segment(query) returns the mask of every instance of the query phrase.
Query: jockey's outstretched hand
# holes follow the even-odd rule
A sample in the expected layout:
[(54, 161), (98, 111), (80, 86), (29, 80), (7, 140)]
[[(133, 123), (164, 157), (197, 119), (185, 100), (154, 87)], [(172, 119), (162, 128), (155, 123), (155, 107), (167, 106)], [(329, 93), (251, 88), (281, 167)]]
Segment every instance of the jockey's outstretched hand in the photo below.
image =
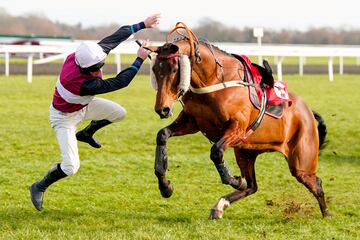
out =
[(138, 50), (137, 52), (137, 56), (143, 59), (144, 60), (146, 59), (151, 52), (143, 47), (145, 47), (150, 46), (150, 44), (149, 40), (147, 40), (143, 42), (141, 46)]
[(157, 14), (155, 14), (146, 18), (144, 22), (147, 29), (148, 28), (152, 28), (156, 27), (159, 23), (161, 16), (161, 14), (159, 13)]

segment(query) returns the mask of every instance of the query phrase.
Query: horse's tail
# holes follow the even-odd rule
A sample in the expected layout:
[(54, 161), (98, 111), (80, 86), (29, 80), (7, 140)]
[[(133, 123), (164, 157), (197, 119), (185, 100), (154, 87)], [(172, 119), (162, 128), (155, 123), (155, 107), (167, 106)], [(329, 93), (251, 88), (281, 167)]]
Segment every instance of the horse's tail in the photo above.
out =
[(325, 148), (327, 144), (328, 141), (326, 139), (327, 132), (327, 128), (324, 120), (321, 115), (317, 112), (316, 111), (312, 111), (315, 118), (318, 123), (317, 130), (318, 128), (319, 142), (319, 150), (321, 150)]

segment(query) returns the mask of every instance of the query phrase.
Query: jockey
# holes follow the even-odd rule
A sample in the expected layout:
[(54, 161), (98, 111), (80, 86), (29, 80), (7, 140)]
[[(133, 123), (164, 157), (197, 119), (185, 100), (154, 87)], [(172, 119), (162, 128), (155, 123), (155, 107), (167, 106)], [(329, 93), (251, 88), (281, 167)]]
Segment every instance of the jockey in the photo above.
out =
[[(39, 181), (32, 184), (29, 188), (32, 202), (37, 210), (42, 211), (43, 198), (45, 190), (53, 183), (65, 177), (75, 174), (78, 170), (80, 166), (80, 162), (78, 151), (77, 141), (84, 142), (95, 148), (100, 148), (101, 144), (97, 140), (93, 138), (93, 134), (101, 128), (115, 122), (122, 120), (126, 115), (126, 111), (123, 107), (116, 103), (102, 98), (95, 97), (95, 95), (111, 92), (128, 86), (137, 73), (143, 62), (150, 52), (144, 48), (148, 45), (148, 40), (137, 50), (137, 57), (130, 67), (122, 71), (114, 77), (103, 80), (101, 69), (109, 52), (131, 36), (134, 33), (145, 28), (152, 28), (157, 26), (161, 16), (157, 14), (149, 17), (137, 24), (122, 26), (116, 32), (97, 43), (91, 42), (84, 42), (79, 45), (75, 52), (68, 56), (63, 65), (55, 89), (52, 103), (50, 107), (50, 119), (51, 127), (54, 129), (61, 152), (62, 162), (51, 168), (45, 176)], [(76, 125), (84, 120), (91, 120), (90, 124), (82, 130), (76, 133)]]

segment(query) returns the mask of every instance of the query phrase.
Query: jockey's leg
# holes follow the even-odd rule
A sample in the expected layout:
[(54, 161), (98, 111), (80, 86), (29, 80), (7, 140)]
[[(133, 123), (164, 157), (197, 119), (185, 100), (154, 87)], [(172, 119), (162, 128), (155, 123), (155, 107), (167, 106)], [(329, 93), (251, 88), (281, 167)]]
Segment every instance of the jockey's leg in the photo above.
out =
[(57, 140), (60, 147), (62, 162), (54, 167), (46, 174), (44, 178), (37, 182), (31, 185), (30, 190), (31, 199), (34, 205), (37, 210), (42, 210), (43, 200), (45, 190), (52, 184), (57, 181), (67, 176), (75, 174), (78, 170), (80, 166), (80, 159), (79, 159), (77, 142), (75, 134), (76, 130), (76, 125), (83, 119), (84, 113), (84, 109), (77, 112), (66, 114), (68, 113), (63, 113), (55, 109), (51, 106), (50, 109), (50, 120), (51, 126), (54, 130), (56, 134)]
[(95, 148), (101, 148), (101, 143), (94, 138), (93, 139), (93, 134), (98, 130), (107, 125), (113, 123), (106, 119), (104, 119), (102, 120), (94, 121), (94, 120), (90, 122), (90, 124), (82, 130), (76, 133), (76, 137), (78, 141), (85, 142), (89, 144), (91, 146)]
[(45, 190), (52, 184), (57, 181), (67, 176), (62, 170), (60, 166), (60, 164), (58, 164), (48, 171), (48, 172), (44, 177), (44, 178), (37, 182), (33, 183), (30, 187), (30, 194), (32, 202), (35, 207), (38, 211), (42, 211), (43, 199)]
[(93, 136), (95, 132), (104, 127), (114, 122), (121, 121), (126, 115), (126, 111), (123, 107), (116, 103), (112, 101), (105, 99), (99, 98), (95, 98), (87, 105), (85, 113), (84, 120), (92, 120), (89, 125), (82, 130), (77, 133), (76, 136), (77, 140), (88, 143), (90, 145), (95, 148), (100, 148), (101, 146), (100, 142), (96, 140)]

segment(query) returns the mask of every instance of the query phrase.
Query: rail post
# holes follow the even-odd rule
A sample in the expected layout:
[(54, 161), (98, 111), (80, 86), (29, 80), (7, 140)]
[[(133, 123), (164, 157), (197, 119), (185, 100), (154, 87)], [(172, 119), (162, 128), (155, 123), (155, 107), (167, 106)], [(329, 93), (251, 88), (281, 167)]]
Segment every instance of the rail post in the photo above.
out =
[(33, 54), (31, 54), (33, 53), (29, 54), (28, 58), (27, 67), (27, 82), (30, 83), (32, 82), (33, 66)]
[(343, 75), (344, 71), (344, 61), (343, 56), (340, 56), (339, 59), (339, 74), (342, 75)]
[(328, 62), (328, 67), (329, 81), (333, 81), (334, 80), (333, 67), (333, 57), (329, 57)]
[(278, 80), (282, 81), (282, 63), (284, 59), (284, 57), (278, 57), (277, 62), (277, 76)]
[(10, 56), (9, 52), (5, 52), (5, 75), (6, 76), (8, 77), (10, 73), (9, 60)]
[(304, 72), (303, 67), (304, 69), (304, 65), (305, 59), (304, 59), (305, 57), (304, 56), (300, 56), (299, 59), (299, 75), (302, 76), (303, 76)]

